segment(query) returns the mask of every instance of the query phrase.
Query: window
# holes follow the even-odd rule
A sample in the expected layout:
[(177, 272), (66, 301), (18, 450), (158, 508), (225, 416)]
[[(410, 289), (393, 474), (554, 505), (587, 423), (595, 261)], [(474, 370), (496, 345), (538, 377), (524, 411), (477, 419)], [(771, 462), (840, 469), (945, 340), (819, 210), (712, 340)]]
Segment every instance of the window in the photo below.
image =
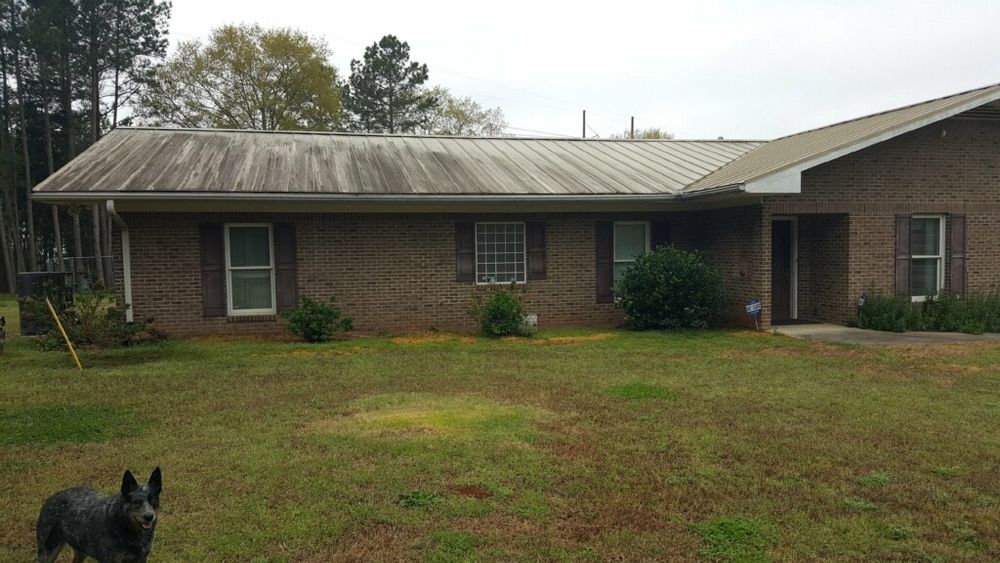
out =
[(615, 285), (620, 280), (624, 273), (637, 257), (649, 251), (649, 222), (615, 222), (614, 227), (614, 237), (613, 275)]
[(271, 224), (227, 224), (225, 231), (227, 278), (228, 314), (234, 315), (274, 314), (275, 310), (273, 245)]
[(939, 294), (944, 284), (944, 218), (940, 216), (913, 216), (911, 223), (910, 243), (911, 249), (910, 293), (914, 301), (920, 301), (925, 300), (927, 296), (934, 296)]
[(526, 282), (525, 255), (525, 224), (517, 222), (476, 223), (476, 281), (480, 284), (521, 282)]

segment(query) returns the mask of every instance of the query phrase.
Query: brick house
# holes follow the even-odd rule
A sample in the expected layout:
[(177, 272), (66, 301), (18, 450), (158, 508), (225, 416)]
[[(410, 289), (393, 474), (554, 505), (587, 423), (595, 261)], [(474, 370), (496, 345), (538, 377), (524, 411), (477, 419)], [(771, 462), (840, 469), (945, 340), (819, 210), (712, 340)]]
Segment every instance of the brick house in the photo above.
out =
[(840, 323), (850, 320), (861, 294), (901, 294), (917, 300), (942, 292), (992, 291), (1000, 278), (1000, 84), (769, 141), (630, 141), (551, 139), (501, 139), (133, 128), (116, 129), (34, 189), (34, 200), (65, 205), (105, 204), (116, 222), (115, 271), (122, 297), (136, 318), (155, 318), (158, 326), (174, 334), (274, 331), (279, 325), (277, 314), (303, 295), (324, 299), (333, 294), (358, 327), (370, 329), (471, 328), (466, 306), (477, 286), (510, 281), (527, 284), (527, 309), (545, 326), (560, 324), (614, 325), (622, 320), (613, 298), (613, 282), (636, 256), (664, 243), (707, 252), (723, 274), (728, 297), (727, 316), (733, 324), (749, 322), (742, 305), (752, 297), (763, 302), (762, 326), (802, 319)]

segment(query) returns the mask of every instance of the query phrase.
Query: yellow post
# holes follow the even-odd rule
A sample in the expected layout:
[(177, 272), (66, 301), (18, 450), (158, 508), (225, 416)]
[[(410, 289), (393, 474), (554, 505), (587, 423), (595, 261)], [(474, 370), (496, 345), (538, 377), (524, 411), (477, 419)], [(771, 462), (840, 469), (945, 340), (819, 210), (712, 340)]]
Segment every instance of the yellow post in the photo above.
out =
[(70, 352), (74, 360), (80, 371), (83, 371), (83, 367), (71, 342), (61, 323), (55, 310), (47, 296), (45, 299), (52, 317), (58, 329), (63, 337)]

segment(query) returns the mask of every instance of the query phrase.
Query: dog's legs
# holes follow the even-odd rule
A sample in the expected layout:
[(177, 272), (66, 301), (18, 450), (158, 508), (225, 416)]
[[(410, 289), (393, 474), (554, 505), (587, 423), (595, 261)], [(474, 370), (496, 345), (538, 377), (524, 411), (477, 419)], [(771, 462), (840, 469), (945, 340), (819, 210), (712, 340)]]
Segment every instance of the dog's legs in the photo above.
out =
[(54, 563), (63, 548), (63, 544), (59, 544), (51, 548), (44, 546), (39, 546), (38, 553), (38, 563)]
[(62, 538), (58, 531), (48, 527), (38, 530), (37, 563), (54, 563), (63, 547)]

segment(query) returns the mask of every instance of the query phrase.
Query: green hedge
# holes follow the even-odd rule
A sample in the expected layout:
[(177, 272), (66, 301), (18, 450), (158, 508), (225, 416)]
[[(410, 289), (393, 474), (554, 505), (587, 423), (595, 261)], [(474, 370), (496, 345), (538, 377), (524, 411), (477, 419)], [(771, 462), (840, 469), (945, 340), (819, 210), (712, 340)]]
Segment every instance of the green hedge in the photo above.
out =
[(898, 332), (908, 331), (934, 331), (961, 332), (977, 334), (985, 332), (1000, 332), (1000, 292), (995, 291), (989, 294), (961, 296), (952, 294), (944, 294), (935, 298), (930, 298), (924, 302), (913, 302), (907, 297), (885, 296), (876, 296), (868, 297), (859, 309), (856, 324), (861, 328)]

